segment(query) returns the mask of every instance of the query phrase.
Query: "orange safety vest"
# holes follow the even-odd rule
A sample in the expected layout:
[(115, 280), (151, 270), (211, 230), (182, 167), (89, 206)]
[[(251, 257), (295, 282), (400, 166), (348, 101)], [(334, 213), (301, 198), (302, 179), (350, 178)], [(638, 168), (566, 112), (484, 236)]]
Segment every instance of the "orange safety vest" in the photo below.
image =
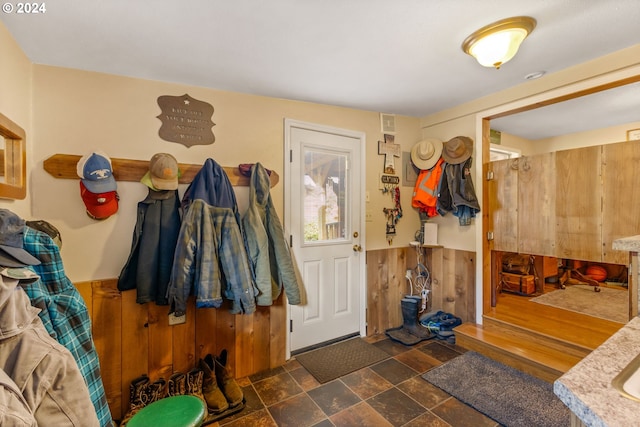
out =
[(442, 166), (444, 159), (440, 158), (436, 164), (431, 169), (421, 170), (418, 176), (414, 190), (412, 200), (412, 206), (427, 214), (428, 217), (438, 216), (438, 213), (436, 207), (438, 196), (438, 188), (443, 169)]

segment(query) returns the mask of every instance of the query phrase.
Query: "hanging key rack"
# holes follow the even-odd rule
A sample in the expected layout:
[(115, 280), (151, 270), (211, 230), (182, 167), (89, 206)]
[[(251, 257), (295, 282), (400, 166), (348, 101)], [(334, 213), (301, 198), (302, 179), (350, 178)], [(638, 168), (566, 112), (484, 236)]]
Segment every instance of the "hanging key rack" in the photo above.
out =
[[(77, 174), (77, 164), (81, 157), (80, 155), (62, 154), (55, 154), (43, 161), (43, 166), (44, 170), (54, 177), (62, 179), (80, 179)], [(149, 169), (149, 160), (137, 160), (117, 158), (111, 158), (113, 174), (114, 178), (118, 181), (139, 182)], [(203, 165), (179, 163), (178, 166), (181, 173), (178, 183), (185, 184), (189, 184), (201, 169)], [(249, 186), (249, 178), (241, 174), (238, 167), (227, 167), (223, 167), (230, 181), (233, 186)], [(270, 175), (271, 187), (275, 186), (279, 180), (278, 174), (272, 170)]]

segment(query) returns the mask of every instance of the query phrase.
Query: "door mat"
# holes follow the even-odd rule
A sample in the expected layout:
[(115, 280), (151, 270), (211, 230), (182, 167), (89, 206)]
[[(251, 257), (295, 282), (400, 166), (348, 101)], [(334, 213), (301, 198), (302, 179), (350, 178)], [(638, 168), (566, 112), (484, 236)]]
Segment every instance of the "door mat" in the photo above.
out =
[(628, 314), (629, 309), (628, 304), (628, 293), (627, 289), (620, 289), (600, 287), (600, 292), (595, 292), (593, 286), (579, 285), (571, 285), (563, 289), (556, 290), (531, 299), (530, 301), (605, 319), (621, 323), (627, 323), (629, 319)]
[(353, 338), (304, 353), (295, 356), (295, 358), (309, 373), (315, 377), (318, 382), (325, 383), (342, 376), (381, 361), (390, 357), (390, 355), (384, 351), (373, 345), (368, 343), (360, 338)]
[(505, 427), (521, 427), (526, 426), (547, 427), (570, 426), (570, 411), (554, 393), (553, 385), (472, 351), (469, 351), (421, 375), (426, 380)]

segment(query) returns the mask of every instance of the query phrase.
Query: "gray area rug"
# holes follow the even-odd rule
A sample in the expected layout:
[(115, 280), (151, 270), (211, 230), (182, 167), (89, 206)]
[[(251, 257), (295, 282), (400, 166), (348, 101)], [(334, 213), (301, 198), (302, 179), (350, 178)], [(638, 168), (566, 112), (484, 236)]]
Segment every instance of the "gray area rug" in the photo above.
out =
[(295, 359), (321, 383), (325, 383), (342, 376), (381, 361), (390, 357), (390, 355), (384, 351), (373, 345), (368, 343), (360, 338), (354, 338), (333, 344), (301, 354), (295, 356)]
[(585, 314), (621, 323), (628, 323), (628, 292), (626, 288), (620, 289), (600, 287), (601, 292), (595, 292), (593, 286), (581, 285), (570, 285), (563, 289), (559, 289), (531, 299), (529, 301)]
[(497, 422), (506, 427), (554, 427), (570, 425), (570, 411), (555, 395), (551, 384), (493, 360), (473, 351), (469, 351), (423, 374), (424, 379)]

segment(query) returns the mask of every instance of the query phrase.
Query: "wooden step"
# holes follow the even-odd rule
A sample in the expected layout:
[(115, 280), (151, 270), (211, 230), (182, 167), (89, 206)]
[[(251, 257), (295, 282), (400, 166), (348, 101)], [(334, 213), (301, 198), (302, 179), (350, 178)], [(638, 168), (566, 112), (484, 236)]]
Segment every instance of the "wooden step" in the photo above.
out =
[(589, 351), (582, 352), (574, 346), (563, 347), (557, 340), (549, 339), (543, 335), (536, 334), (526, 330), (520, 331), (515, 327), (511, 326), (507, 327), (497, 324), (485, 325), (478, 325), (471, 323), (465, 323), (455, 328), (456, 344), (466, 349), (475, 351), (493, 359), (551, 383), (580, 361)]
[(535, 325), (522, 325), (506, 321), (500, 318), (489, 316), (483, 316), (484, 328), (489, 329), (500, 330), (506, 338), (513, 336), (530, 340), (534, 339), (542, 345), (577, 357), (582, 358), (591, 352), (594, 348), (584, 344), (573, 342), (562, 337), (558, 337), (556, 333), (541, 330)]

